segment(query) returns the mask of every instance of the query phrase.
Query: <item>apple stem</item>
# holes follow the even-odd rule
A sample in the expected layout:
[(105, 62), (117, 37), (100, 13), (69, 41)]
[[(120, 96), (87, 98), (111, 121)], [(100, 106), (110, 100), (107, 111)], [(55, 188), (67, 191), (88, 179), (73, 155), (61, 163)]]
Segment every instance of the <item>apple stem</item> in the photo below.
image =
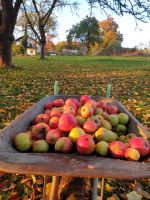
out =
[(104, 182), (105, 182), (104, 178), (102, 178), (101, 185), (101, 193), (100, 200), (103, 200), (104, 190)]
[(44, 181), (43, 190), (43, 198), (41, 199), (46, 200), (46, 182), (47, 184), (46, 176), (43, 176)]
[(58, 194), (57, 191), (58, 193), (59, 181), (59, 177), (57, 176), (53, 176), (52, 179), (51, 191), (50, 192), (49, 200), (58, 200)]

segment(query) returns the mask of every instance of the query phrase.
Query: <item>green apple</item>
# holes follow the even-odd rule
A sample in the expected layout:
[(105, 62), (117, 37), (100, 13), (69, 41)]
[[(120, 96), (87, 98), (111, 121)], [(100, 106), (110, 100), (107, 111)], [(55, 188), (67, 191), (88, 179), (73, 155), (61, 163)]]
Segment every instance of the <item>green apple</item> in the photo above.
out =
[(109, 121), (105, 120), (102, 120), (101, 126), (109, 130), (113, 129), (112, 128), (112, 126)]
[(118, 124), (115, 129), (115, 131), (120, 137), (120, 135), (124, 135), (127, 131), (127, 127), (126, 126), (122, 124)]
[(41, 153), (45, 153), (48, 152), (49, 148), (49, 146), (47, 142), (45, 141), (47, 140), (36, 140), (38, 141), (34, 141), (33, 144), (33, 152)]
[(17, 150), (22, 151), (20, 152), (25, 152), (29, 150), (30, 149), (32, 145), (31, 135), (30, 133), (32, 132), (27, 131), (29, 132), (23, 132), (16, 135), (14, 139), (14, 144)]
[(108, 143), (104, 141), (101, 141), (97, 143), (96, 146), (96, 150), (95, 148), (96, 153), (100, 155), (101, 156), (106, 156), (108, 153), (109, 144)]
[(110, 143), (113, 141), (117, 140), (118, 139), (118, 135), (115, 133), (102, 127), (100, 128), (96, 131), (94, 136), (95, 136), (96, 141), (104, 141)]
[(126, 125), (127, 124), (129, 120), (129, 116), (127, 114), (123, 113), (119, 113), (118, 115), (119, 123), (120, 124)]
[(118, 115), (114, 115), (113, 114), (109, 115), (108, 119), (112, 126), (117, 126), (119, 124), (119, 120), (117, 116)]

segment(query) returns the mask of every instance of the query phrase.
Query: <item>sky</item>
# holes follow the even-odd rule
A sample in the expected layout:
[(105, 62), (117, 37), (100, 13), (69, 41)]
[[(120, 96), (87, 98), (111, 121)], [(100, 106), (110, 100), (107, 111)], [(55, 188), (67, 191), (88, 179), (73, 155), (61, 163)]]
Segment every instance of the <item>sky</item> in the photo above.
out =
[[(138, 27), (136, 26), (135, 19), (130, 15), (126, 15), (122, 17), (118, 16), (113, 13), (109, 12), (110, 16), (113, 17), (116, 22), (119, 26), (118, 32), (119, 30), (122, 35), (123, 33), (123, 39), (124, 37), (122, 44), (123, 47), (129, 47), (131, 48), (136, 46), (139, 48), (143, 48), (145, 47), (150, 48), (150, 23), (146, 23), (138, 22)], [(54, 40), (55, 44), (60, 41), (66, 40), (66, 35), (67, 35), (66, 31), (70, 29), (75, 24), (79, 22), (83, 19), (88, 15), (90, 14), (90, 10), (88, 5), (85, 0), (83, 0), (81, 4), (80, 9), (77, 11), (77, 15), (76, 12), (72, 13), (70, 9), (66, 7), (61, 11), (57, 12), (56, 16), (57, 16), (58, 25), (57, 32), (57, 36)], [(95, 16), (98, 21), (101, 21), (106, 19), (108, 17), (104, 14), (102, 15), (99, 8), (98, 7), (94, 9), (93, 10), (93, 16)]]

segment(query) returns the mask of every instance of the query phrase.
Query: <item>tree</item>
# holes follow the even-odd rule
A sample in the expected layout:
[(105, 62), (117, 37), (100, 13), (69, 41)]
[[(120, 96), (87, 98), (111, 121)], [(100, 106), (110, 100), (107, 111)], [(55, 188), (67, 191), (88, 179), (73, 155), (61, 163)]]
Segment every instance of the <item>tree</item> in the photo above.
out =
[(100, 33), (102, 40), (102, 47), (105, 48), (112, 43), (118, 42), (117, 41), (121, 43), (123, 40), (123, 36), (118, 30), (119, 26), (118, 25), (114, 20), (112, 17), (108, 17), (107, 19), (102, 21), (102, 22), (99, 23), (100, 29)]
[[(16, 21), (20, 7), (21, 4), (23, 0), (0, 0), (0, 10), (1, 8), (0, 17), (0, 66), (7, 66), (11, 67), (12, 65), (11, 51), (12, 45), (14, 38), (13, 34)], [(89, 4), (93, 6), (97, 3), (100, 5), (100, 9), (104, 12), (108, 12), (110, 10), (114, 12), (118, 15), (130, 14), (134, 16), (136, 20), (139, 20), (145, 22), (149, 20), (150, 18), (150, 1), (138, 0), (127, 1), (125, 0), (87, 0)], [(49, 10), (48, 15), (45, 16), (46, 18), (50, 16), (52, 13), (57, 7), (57, 5), (61, 3), (62, 6), (68, 5), (72, 1), (65, 1), (65, 3), (59, 0), (52, 0), (51, 6)], [(45, 5), (47, 5), (48, 0), (45, 0)]]
[(69, 31), (68, 36), (67, 34), (67, 39), (68, 43), (73, 41), (74, 40), (80, 41), (85, 45), (87, 49), (87, 51), (88, 55), (90, 51), (92, 46), (96, 43), (100, 42), (99, 27), (97, 19), (94, 17), (88, 17), (87, 15), (87, 17), (72, 27)]
[(51, 1), (47, 1), (43, 0), (39, 1), (33, 0), (30, 1), (26, 0), (26, 3), (23, 3), (23, 6), (26, 18), (30, 28), (34, 34), (35, 38), (37, 38), (39, 42), (41, 47), (40, 58), (43, 59), (44, 59), (44, 54), (46, 42), (46, 32), (50, 32), (50, 30), (54, 31), (56, 27), (56, 19), (52, 16), (52, 12), (55, 7), (58, 3), (58, 0), (54, 0), (51, 4)]
[(23, 0), (14, 0), (16, 1), (8, 0), (1, 0), (0, 3), (1, 3), (0, 8), (1, 8), (0, 13), (0, 67), (12, 67), (12, 45), (14, 40), (14, 36), (13, 34), (18, 14), (22, 1)]

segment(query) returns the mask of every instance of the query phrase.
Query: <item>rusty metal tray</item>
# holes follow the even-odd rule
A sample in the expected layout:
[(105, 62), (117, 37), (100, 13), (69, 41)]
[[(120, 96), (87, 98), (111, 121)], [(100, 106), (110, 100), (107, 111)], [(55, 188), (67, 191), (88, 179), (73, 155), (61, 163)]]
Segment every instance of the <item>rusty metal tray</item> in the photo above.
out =
[[(83, 156), (71, 154), (49, 153), (21, 153), (17, 151), (12, 145), (12, 140), (14, 136), (20, 132), (28, 130), (32, 120), (34, 119), (36, 115), (43, 112), (44, 104), (57, 98), (61, 98), (65, 99), (71, 97), (79, 99), (79, 96), (69, 96), (57, 95), (55, 96), (49, 96), (44, 98), (35, 104), (21, 115), (9, 125), (1, 131), (0, 138), (0, 170), (6, 172), (12, 173), (27, 174), (32, 174), (54, 176), (66, 176), (98, 178), (104, 178), (127, 179), (146, 178), (150, 178), (150, 163), (143, 162), (136, 162), (117, 159), (109, 158), (105, 158), (94, 156)], [(115, 99), (109, 98), (101, 98), (96, 95), (93, 99), (97, 100), (102, 99), (107, 102), (112, 102), (117, 105), (120, 110), (128, 114), (130, 118), (129, 127), (129, 131), (146, 138), (150, 138), (150, 133), (143, 127), (129, 111), (123, 107), (121, 103)]]

